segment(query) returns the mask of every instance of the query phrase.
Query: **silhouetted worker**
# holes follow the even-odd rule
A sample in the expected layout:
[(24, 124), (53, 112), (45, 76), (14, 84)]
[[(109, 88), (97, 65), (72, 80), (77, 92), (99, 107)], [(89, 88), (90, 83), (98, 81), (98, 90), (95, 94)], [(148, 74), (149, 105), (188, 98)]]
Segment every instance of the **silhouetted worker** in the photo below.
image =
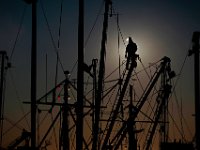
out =
[(127, 45), (125, 54), (125, 58), (127, 58), (126, 67), (126, 68), (128, 71), (130, 62), (133, 63), (134, 67), (138, 66), (137, 65), (136, 59), (140, 57), (139, 56), (137, 53), (136, 55), (137, 47), (136, 43), (133, 42), (130, 36), (128, 40), (128, 45)]

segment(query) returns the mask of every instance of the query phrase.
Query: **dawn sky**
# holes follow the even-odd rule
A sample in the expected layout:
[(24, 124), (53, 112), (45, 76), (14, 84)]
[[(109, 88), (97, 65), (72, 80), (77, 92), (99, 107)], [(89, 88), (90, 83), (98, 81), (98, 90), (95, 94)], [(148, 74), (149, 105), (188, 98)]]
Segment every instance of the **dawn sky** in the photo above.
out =
[[(194, 0), (155, 0), (151, 1), (147, 0), (112, 0), (114, 13), (119, 13), (119, 25), (121, 33), (124, 39), (131, 36), (138, 46), (138, 53), (146, 66), (161, 59), (165, 55), (171, 58), (172, 67), (178, 74), (189, 49), (191, 46), (191, 39), (194, 31), (200, 31), (200, 1)], [(53, 88), (55, 81), (56, 59), (55, 46), (59, 53), (60, 59), (64, 69), (71, 71), (71, 79), (76, 78), (76, 66), (74, 71), (73, 68), (77, 60), (78, 10), (78, 0), (38, 0), (38, 36), (38, 92), (38, 97), (42, 96), (45, 92), (45, 77), (46, 55), (48, 64), (48, 89)], [(6, 93), (5, 110), (5, 115), (14, 121), (18, 120), (22, 114), (18, 99), (19, 101), (30, 101), (30, 64), (31, 42), (31, 5), (27, 5), (23, 0), (0, 0), (0, 50), (5, 50), (10, 58), (13, 50), (11, 61), (12, 67), (7, 73), (7, 83), (6, 88), (9, 92)], [(90, 64), (93, 58), (99, 58), (104, 7), (102, 7), (103, 0), (85, 0), (85, 43), (87, 38), (88, 40), (85, 46), (85, 62)], [(180, 78), (177, 94), (182, 96), (183, 103), (183, 107), (187, 116), (189, 121), (193, 120), (192, 115), (194, 111), (193, 105), (194, 101), (193, 84), (193, 56), (187, 59)], [(118, 34), (116, 19), (114, 14), (113, 17), (109, 18), (106, 62), (108, 74), (118, 66), (118, 58), (121, 57), (121, 60), (125, 60), (125, 46), (120, 36), (119, 48), (117, 44)], [(61, 66), (59, 65), (58, 81), (62, 81), (64, 77)], [(63, 1), (62, 20), (60, 25), (60, 13), (61, 3)], [(29, 106), (23, 105), (25, 111), (29, 111)], [(19, 33), (16, 45), (14, 44), (19, 30)], [(61, 31), (59, 38), (59, 26)], [(92, 29), (89, 39), (88, 35)], [(58, 48), (58, 39), (60, 44)], [(17, 118), (13, 120), (12, 116)]]

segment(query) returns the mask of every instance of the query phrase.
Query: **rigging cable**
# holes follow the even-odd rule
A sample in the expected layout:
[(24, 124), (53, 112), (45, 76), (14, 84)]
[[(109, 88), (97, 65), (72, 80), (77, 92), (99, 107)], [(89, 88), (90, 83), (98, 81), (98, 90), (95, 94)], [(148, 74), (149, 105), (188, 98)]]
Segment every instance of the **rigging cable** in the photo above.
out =
[[(86, 47), (88, 42), (95, 27), (101, 13), (103, 8), (104, 3), (103, 0), (99, 10), (95, 20), (91, 29), (88, 35), (84, 44), (84, 49)], [(78, 61), (77, 59), (71, 70), (71, 74), (73, 72), (78, 62)]]
[(16, 125), (17, 127), (17, 123), (18, 125), (29, 113), (30, 115), (30, 111), (27, 113), (15, 123), (14, 122), (13, 126), (6, 130), (3, 134), (4, 137), (10, 130), (11, 132), (11, 128), (12, 130)]
[(134, 70), (135, 75), (137, 79), (142, 90), (144, 93), (144, 89), (140, 80), (136, 71)]
[(147, 71), (142, 61), (141, 60), (140, 58), (139, 60), (142, 66), (148, 77), (150, 80), (150, 76)]
[[(60, 40), (61, 32), (62, 18), (63, 5), (63, 1), (65, 0), (61, 0), (60, 11), (59, 23), (58, 38), (58, 44), (57, 46), (59, 50), (60, 47)], [(56, 60), (56, 66), (55, 81), (55, 88), (57, 84), (58, 74), (58, 63), (59, 55), (57, 50), (56, 57), (57, 55)], [(56, 92), (56, 88), (53, 92), (53, 102), (54, 104), (57, 98), (56, 95), (57, 97)], [(54, 126), (53, 129), (54, 135), (56, 138), (55, 128)], [(55, 139), (55, 141), (57, 150), (58, 150), (58, 145), (56, 141)], [(51, 117), (53, 123), (53, 116), (51, 111)], [(53, 105), (52, 108), (50, 109), (53, 109)]]
[[(119, 60), (118, 59), (119, 63), (118, 61), (119, 67), (119, 73), (118, 71), (119, 75), (119, 79), (120, 81), (121, 79), (121, 69), (120, 65), (121, 61), (120, 50), (119, 52), (120, 46), (120, 36), (119, 21), (119, 15), (120, 14), (116, 13), (116, 17), (117, 21), (116, 19), (117, 25), (117, 32), (118, 30), (117, 37), (117, 43)], [(124, 115), (123, 104), (120, 105), (122, 105), (121, 108), (121, 115), (123, 116), (121, 116), (123, 121), (124, 117)], [(121, 87), (122, 85), (121, 80), (119, 83), (119, 94), (118, 92), (119, 96), (121, 92)]]
[[(120, 68), (121, 59), (119, 50), (120, 48), (120, 37), (119, 33), (120, 34), (118, 29), (117, 41), (118, 47), (119, 63), (119, 79), (121, 79), (121, 75), (120, 77), (121, 73), (121, 66)], [(117, 28), (119, 25), (119, 14), (117, 14)], [(120, 91), (121, 89), (121, 84), (120, 86)]]
[[(110, 77), (113, 73), (119, 69), (119, 67), (117, 67), (117, 68), (113, 70), (110, 74), (109, 74), (103, 79), (105, 80)], [(122, 61), (122, 64), (120, 66), (124, 65), (126, 62), (125, 60), (123, 63)]]
[[(138, 74), (144, 71), (144, 70), (149, 68), (149, 69), (153, 66), (160, 62), (162, 60), (159, 60), (153, 63), (150, 63), (152, 64), (144, 68), (136, 73), (137, 74)], [(133, 75), (131, 76), (135, 76), (135, 74)], [(156, 68), (157, 70), (157, 67)], [(151, 74), (151, 76), (152, 76), (152, 75)]]
[(58, 45), (57, 46), (59, 50), (60, 47), (60, 41), (61, 31), (62, 17), (63, 3), (64, 0), (61, 0), (60, 13), (59, 25), (58, 38)]
[[(117, 22), (118, 33), (119, 33), (122, 39), (122, 41), (125, 47), (126, 47), (125, 41), (122, 34), (121, 30), (118, 23), (118, 20), (116, 20)], [(115, 15), (115, 11), (113, 7), (113, 11)]]
[[(44, 124), (43, 123), (47, 118), (49, 113), (51, 113), (50, 117), (51, 115), (51, 120), (53, 123), (53, 119), (52, 108), (49, 110), (47, 110), (47, 111), (43, 118), (40, 122), (38, 120), (38, 128), (42, 125), (40, 124)], [(57, 136), (56, 137), (55, 127), (53, 127), (53, 133), (51, 134), (54, 134), (55, 140), (55, 145), (57, 150), (58, 150), (58, 145), (56, 140)], [(49, 136), (51, 137), (54, 135)], [(40, 111), (41, 111), (41, 110), (40, 109)]]
[[(183, 62), (179, 72), (178, 75), (179, 75), (176, 80), (174, 86), (173, 87), (175, 88), (173, 88), (171, 93), (176, 93), (175, 92), (175, 89), (177, 85), (179, 80), (180, 80), (180, 77), (182, 73), (184, 67), (187, 59), (188, 57), (188, 50), (187, 52)], [(183, 119), (188, 130), (191, 135), (192, 135), (191, 130), (190, 130), (188, 125), (184, 116), (182, 116)], [(178, 106), (178, 109), (180, 109), (180, 108), (177, 98), (176, 98), (175, 98), (177, 106)], [(170, 95), (169, 99), (171, 99), (172, 94)], [(176, 95), (174, 96), (176, 97)]]
[(180, 124), (181, 128), (180, 126), (181, 129), (180, 129), (182, 132), (181, 131), (181, 136), (184, 140), (185, 136), (183, 132), (183, 123), (182, 125), (183, 116), (182, 113), (183, 115), (182, 110), (182, 96), (181, 99), (181, 107), (179, 104), (176, 92), (176, 90), (173, 91), (173, 92), (175, 99), (176, 104), (178, 109), (178, 113), (180, 120)]
[[(176, 122), (170, 112), (168, 112), (170, 117), (174, 123), (174, 124), (180, 135), (182, 134), (181, 131), (178, 126)], [(183, 137), (184, 142), (188, 141), (184, 138), (186, 137)]]
[[(150, 117), (151, 115), (154, 111), (155, 105), (156, 107), (156, 102), (155, 102), (153, 107), (152, 107), (150, 102), (148, 101), (147, 100), (148, 106), (146, 113), (149, 112), (147, 111), (151, 109), (151, 110)], [(143, 68), (143, 69), (147, 75), (150, 80), (151, 78), (149, 74), (148, 75), (147, 69), (142, 62), (140, 58), (139, 60), (140, 62)], [(154, 94), (159, 93), (158, 92), (156, 88), (156, 86), (154, 86), (154, 90), (152, 95), (151, 100), (152, 100)], [(136, 73), (136, 75), (137, 77), (141, 87), (142, 87), (142, 85), (137, 75)], [(151, 73), (151, 67), (150, 66), (148, 67), (150, 70)], [(157, 67), (155, 72), (159, 69)], [(155, 90), (157, 92), (155, 93), (154, 92)], [(155, 65), (155, 63), (152, 64)], [(144, 88), (143, 91), (144, 93)]]
[[(183, 102), (182, 95), (180, 99), (181, 101), (181, 119), (180, 117), (181, 127), (182, 135), (180, 136), (185, 137), (183, 126)], [(181, 88), (180, 89), (181, 91)]]
[[(178, 112), (179, 117), (183, 119), (182, 120), (184, 121), (184, 125), (185, 124), (190, 135), (191, 137), (192, 135), (192, 134), (191, 130), (188, 125), (188, 123), (187, 123), (185, 118), (181, 112), (181, 110), (179, 109), (181, 109), (179, 105), (178, 100), (175, 89), (173, 92), (176, 102), (176, 106), (177, 105), (179, 111)], [(184, 133), (180, 132), (181, 135), (184, 140), (185, 138), (185, 137)], [(182, 128), (183, 124), (182, 126), (182, 121), (180, 121), (181, 123), (181, 129), (179, 130), (183, 131), (182, 130), (183, 126)]]
[[(58, 144), (56, 139), (57, 139), (55, 127), (53, 127), (53, 133), (51, 134), (54, 134), (55, 144), (57, 150), (58, 150)], [(52, 110), (51, 113), (51, 120), (53, 124), (53, 119), (54, 121), (53, 117)]]
[[(19, 130), (23, 130), (25, 128), (19, 125), (16, 125), (15, 122), (6, 117), (3, 119), (5, 120), (11, 124), (13, 128), (14, 127), (15, 127), (19, 129)], [(5, 133), (4, 134), (5, 136)]]
[[(147, 75), (150, 80), (151, 78), (148, 72), (147, 73), (147, 69), (144, 65), (141, 59), (139, 59), (140, 62), (143, 68), (143, 69)], [(158, 91), (158, 89), (157, 91), (156, 86), (154, 86), (154, 91), (156, 91), (157, 94)], [(149, 101), (148, 102), (149, 106), (153, 111), (153, 109)], [(150, 71), (151, 73), (151, 68), (149, 66)], [(156, 69), (158, 69), (157, 67)], [(136, 73), (136, 75), (137, 75), (137, 74)], [(153, 93), (154, 93), (155, 92), (153, 92)]]
[[(103, 8), (103, 3), (104, 5), (103, 1), (102, 3), (99, 10), (96, 18), (90, 31), (88, 35), (84, 44), (84, 49), (86, 47), (89, 40), (91, 36), (92, 32), (93, 31), (98, 20), (100, 15)], [(77, 65), (78, 61), (78, 59), (73, 66), (71, 70), (71, 72), (73, 72), (76, 65)]]
[[(22, 26), (26, 12), (27, 6), (27, 4), (25, 4), (24, 7), (20, 21), (16, 37), (14, 43), (14, 45), (13, 45), (9, 59), (10, 63), (12, 59), (16, 48), (17, 42), (19, 38), (20, 33), (22, 28)], [(17, 98), (18, 102), (21, 104), (20, 98), (18, 97), (20, 97), (15, 84), (11, 70), (10, 71), (11, 83), (12, 81), (13, 85)], [(22, 105), (20, 105), (20, 108), (23, 115), (25, 115), (25, 112)], [(25, 120), (27, 124), (29, 129), (30, 129), (30, 126), (26, 117), (25, 116)]]
[(89, 40), (91, 36), (92, 32), (93, 31), (98, 20), (103, 8), (104, 3), (103, 0), (100, 6), (100, 8), (97, 15), (92, 27), (88, 35), (84, 44), (84, 47), (86, 47)]
[[(23, 115), (25, 115), (25, 111), (21, 103), (22, 103), (20, 99), (20, 97), (16, 86), (15, 81), (13, 77), (12, 71), (10, 70), (9, 69), (11, 81), (14, 89), (15, 91), (15, 93), (17, 97), (17, 101), (19, 102), (21, 111)], [(26, 117), (24, 118), (27, 125), (30, 131), (31, 128), (27, 118)]]
[(51, 29), (50, 30), (50, 26), (45, 12), (44, 7), (42, 0), (38, 1), (40, 2), (40, 5), (45, 19), (46, 23), (50, 36), (54, 49), (54, 50), (56, 53), (57, 54), (58, 52), (58, 60), (60, 64), (61, 68), (64, 74), (64, 68), (60, 58), (59, 53), (54, 40)]
[(19, 36), (20, 32), (21, 32), (22, 26), (24, 19), (27, 6), (27, 4), (25, 4), (24, 9), (22, 14), (21, 19), (17, 33), (16, 38), (14, 42), (14, 43), (11, 53), (9, 60), (10, 58), (10, 62), (12, 58), (15, 50), (16, 46)]

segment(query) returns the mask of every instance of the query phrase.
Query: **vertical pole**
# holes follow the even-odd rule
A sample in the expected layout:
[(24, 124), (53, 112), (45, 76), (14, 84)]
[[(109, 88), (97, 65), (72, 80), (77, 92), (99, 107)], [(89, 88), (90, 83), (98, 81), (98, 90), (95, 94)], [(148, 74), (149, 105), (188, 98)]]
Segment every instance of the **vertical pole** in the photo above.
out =
[(1, 118), (2, 116), (2, 111), (3, 97), (3, 93), (4, 79), (4, 72), (5, 66), (4, 65), (6, 52), (4, 51), (0, 51), (1, 59), (1, 73), (0, 84), (0, 119), (2, 119), (4, 118)]
[(200, 36), (200, 32), (194, 32), (193, 35), (192, 39), (193, 45), (192, 50), (194, 53), (194, 68), (195, 66), (194, 70), (195, 86), (195, 122), (196, 138), (196, 150), (200, 150), (200, 97), (199, 93), (200, 95), (199, 82), (199, 49), (200, 47), (199, 42)]
[(79, 0), (79, 16), (78, 33), (78, 69), (77, 76), (78, 80), (77, 87), (77, 107), (76, 111), (77, 115), (76, 128), (76, 149), (78, 150), (82, 150), (83, 140), (83, 99), (84, 93), (83, 89), (84, 73), (83, 67), (84, 59), (84, 0)]
[[(137, 109), (135, 109), (134, 114), (131, 119), (135, 120), (135, 119), (138, 115), (138, 114), (145, 103), (149, 94), (156, 83), (160, 75), (164, 70), (167, 63), (170, 62), (170, 59), (167, 57), (162, 58), (163, 62), (161, 62), (161, 66), (158, 72), (153, 75), (152, 79), (149, 83), (145, 91), (146, 91), (140, 99), (140, 103), (138, 105)], [(104, 147), (101, 149), (105, 149), (111, 134), (113, 126), (114, 126), (114, 120), (116, 119), (118, 110), (119, 110), (120, 105), (123, 99), (126, 89), (128, 83), (131, 76), (132, 72), (134, 68), (133, 62), (132, 64), (131, 62), (131, 66), (128, 73), (122, 89), (122, 93), (121, 93), (116, 107), (112, 116), (112, 119), (109, 127), (102, 147)], [(111, 142), (111, 145), (118, 137), (118, 142), (116, 143), (115, 141), (115, 149), (118, 149), (120, 141), (121, 142), (125, 138), (127, 131), (127, 122), (124, 122), (122, 125), (122, 126), (114, 137)]]
[(68, 84), (69, 86), (68, 75), (69, 75), (67, 72), (66, 77), (66, 79), (64, 87), (64, 104), (62, 110), (63, 108), (63, 119), (62, 130), (62, 134), (63, 138), (62, 140), (63, 146), (63, 150), (69, 150), (69, 140), (68, 125), (68, 107), (69, 109), (68, 104)]
[(36, 103), (36, 86), (37, 66), (36, 60), (37, 58), (37, 26), (37, 14), (36, 9), (37, 11), (36, 2), (37, 4), (36, 0), (33, 0), (32, 3), (32, 41), (31, 58), (31, 148), (34, 150), (36, 149), (36, 108), (37, 110)]
[(98, 80), (98, 84), (97, 97), (95, 101), (95, 116), (94, 133), (94, 137), (93, 141), (92, 150), (96, 150), (98, 146), (97, 144), (98, 138), (99, 126), (100, 112), (100, 108), (102, 97), (103, 83), (105, 71), (105, 62), (104, 60), (106, 52), (106, 45), (107, 37), (108, 19), (109, 5), (111, 4), (111, 0), (105, 0), (105, 7), (104, 20), (103, 24), (102, 39), (101, 44), (100, 61), (99, 71)]
[(133, 87), (134, 86), (130, 85), (130, 92), (129, 90), (130, 97), (129, 112), (129, 120), (127, 125), (129, 140), (128, 138), (129, 145), (128, 146), (128, 150), (133, 150), (133, 145), (134, 143), (132, 141), (134, 138), (133, 128), (134, 120), (131, 119), (132, 115), (132, 94), (133, 96), (132, 91)]
[[(96, 77), (97, 72), (96, 70), (97, 64), (97, 59), (93, 59), (92, 61), (93, 69), (93, 99), (92, 103), (94, 107), (95, 105), (95, 100), (97, 97), (97, 75)], [(95, 125), (94, 127), (95, 121), (95, 107), (93, 108), (92, 119), (92, 136), (94, 139), (94, 135)]]
[(130, 97), (129, 112), (129, 119), (127, 127), (128, 128), (129, 142), (128, 150), (137, 150), (137, 141), (135, 137), (135, 133), (134, 128), (135, 130), (134, 121), (132, 118), (134, 114), (133, 111), (134, 107), (133, 109), (133, 91), (132, 93), (133, 89), (133, 87), (134, 86), (130, 85)]
[(168, 135), (169, 131), (168, 118), (168, 101), (169, 95), (171, 92), (171, 85), (168, 85), (167, 83), (167, 79), (166, 75), (167, 73), (168, 72), (164, 71), (163, 76), (162, 83), (163, 81), (162, 85), (163, 83), (164, 91), (165, 91), (163, 101), (164, 99), (163, 110), (163, 123), (164, 121), (163, 127), (164, 131), (163, 136), (164, 143), (168, 143)]
[[(46, 72), (45, 76), (46, 80), (45, 83), (46, 81), (45, 86), (45, 91), (47, 94), (47, 81), (48, 83), (47, 78), (47, 70), (48, 72), (47, 68), (48, 64), (47, 63), (47, 53), (46, 55), (46, 67), (45, 74)], [(47, 102), (47, 95), (45, 98), (45, 102)]]
[(2, 130), (3, 126), (2, 128), (3, 124), (3, 106), (4, 102), (2, 101), (4, 101), (3, 97), (4, 85), (4, 76), (5, 62), (5, 58), (7, 54), (6, 55), (6, 51), (0, 51), (1, 59), (1, 72), (0, 76), (1, 74), (0, 79), (0, 135), (1, 133), (0, 137), (1, 135), (0, 140), (0, 146), (2, 143), (2, 131), (3, 129)]
[(109, 139), (113, 130), (113, 129), (115, 122), (116, 119), (119, 111), (119, 109), (122, 103), (126, 90), (132, 74), (134, 67), (134, 63), (131, 63), (130, 70), (129, 68), (128, 73), (127, 75), (121, 91), (120, 95), (115, 108), (113, 111), (111, 118), (110, 124), (107, 130), (107, 133), (104, 139), (104, 142), (102, 146), (102, 149), (106, 149)]

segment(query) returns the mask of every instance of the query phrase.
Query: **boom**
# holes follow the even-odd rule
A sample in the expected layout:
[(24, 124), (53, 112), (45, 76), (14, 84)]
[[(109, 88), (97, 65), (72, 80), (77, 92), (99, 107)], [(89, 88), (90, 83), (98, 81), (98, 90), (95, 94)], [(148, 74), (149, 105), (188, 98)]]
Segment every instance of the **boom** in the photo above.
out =
[(111, 144), (116, 143), (114, 149), (117, 150), (119, 147), (121, 142), (125, 137), (128, 131), (127, 125), (128, 125), (131, 120), (135, 120), (137, 117), (141, 109), (146, 101), (148, 96), (155, 85), (162, 72), (164, 71), (167, 64), (168, 62), (169, 64), (170, 60), (168, 57), (164, 57), (162, 60), (164, 61), (162, 63), (161, 61), (161, 66), (159, 71), (158, 72), (154, 74), (153, 78), (148, 85), (143, 95), (139, 101), (138, 105), (139, 106), (135, 107), (135, 111), (133, 112), (133, 116), (129, 117), (127, 121), (124, 122), (122, 126), (118, 132), (111, 141), (110, 145)]

